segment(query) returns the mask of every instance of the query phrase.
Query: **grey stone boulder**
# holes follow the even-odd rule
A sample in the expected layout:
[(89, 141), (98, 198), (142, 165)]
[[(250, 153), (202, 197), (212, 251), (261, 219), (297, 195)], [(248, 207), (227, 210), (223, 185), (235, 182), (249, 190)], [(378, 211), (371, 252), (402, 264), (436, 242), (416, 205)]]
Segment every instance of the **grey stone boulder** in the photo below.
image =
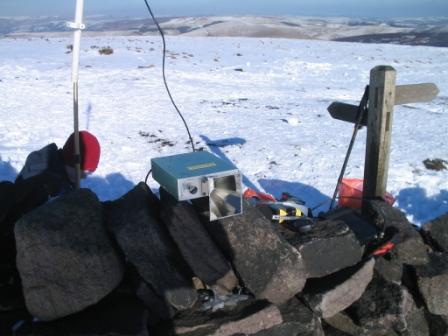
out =
[[(324, 336), (319, 318), (316, 318), (310, 310), (298, 300), (295, 298), (279, 306), (272, 305), (266, 301), (256, 301), (252, 300), (239, 303), (236, 307), (229, 309), (224, 309), (213, 312), (202, 312), (198, 311), (181, 314), (172, 321), (173, 334), (185, 336), (220, 336), (243, 335), (272, 336)], [(155, 333), (157, 335), (168, 335), (168, 329), (159, 328)]]
[(385, 237), (389, 237), (396, 246), (390, 252), (392, 259), (402, 263), (412, 265), (421, 265), (425, 264), (429, 261), (428, 250), (420, 234), (407, 219), (404, 213), (383, 201), (375, 200), (367, 201), (366, 212), (378, 228), (384, 231)]
[(265, 330), (263, 330), (255, 334), (257, 336), (325, 336), (324, 332), (322, 328), (322, 324), (319, 317), (315, 315), (302, 303), (298, 299), (293, 299), (277, 307), (282, 317), (282, 323)]
[(439, 250), (439, 249), (443, 251), (448, 252), (448, 213), (447, 213), (427, 223), (423, 226), (423, 230), (425, 234), (429, 237), (432, 244), (434, 245), (435, 249)]
[(51, 320), (69, 315), (80, 311), (87, 307), (96, 303), (114, 289), (121, 281), (124, 271), (123, 260), (110, 238), (103, 222), (103, 212), (101, 204), (94, 193), (86, 189), (79, 189), (66, 194), (47, 203), (23, 216), (15, 225), (15, 236), (17, 247), (17, 266), (21, 277), (26, 306), (32, 315), (42, 320)]
[(375, 271), (382, 276), (386, 281), (398, 284), (402, 284), (403, 270), (403, 264), (398, 262), (394, 260), (389, 260), (384, 257), (377, 257), (375, 264)]
[(404, 241), (395, 245), (395, 246), (390, 252), (392, 260), (395, 260), (404, 264), (415, 265), (423, 265), (429, 262), (427, 247), (424, 243), (422, 238), (418, 232), (414, 230), (412, 234)]
[(289, 300), (303, 289), (307, 276), (303, 261), (302, 255), (275, 231), (272, 223), (254, 206), (244, 200), (243, 207), (243, 214), (211, 222), (203, 220), (207, 230), (231, 263), (245, 286), (259, 299), (266, 299), (275, 304), (281, 304)]
[(417, 308), (415, 305), (414, 307), (408, 316), (407, 322), (407, 326), (406, 330), (399, 335), (408, 336), (430, 336), (430, 331), (428, 323), (425, 316), (425, 310), (422, 308)]
[[(345, 335), (360, 336), (364, 334), (364, 331), (361, 326), (357, 325), (347, 313), (344, 311), (330, 317), (324, 319), (325, 324), (324, 325), (324, 330), (327, 336), (327, 330), (330, 329), (329, 336), (333, 333), (337, 335), (337, 331)], [(331, 326), (332, 328), (325, 327), (327, 325)]]
[[(397, 335), (406, 336), (430, 336), (428, 324), (425, 318), (425, 313), (423, 309), (413, 306), (410, 312), (407, 316), (407, 326), (405, 330), (398, 332), (392, 329), (385, 331), (382, 327), (375, 329), (370, 326), (365, 328), (361, 325), (357, 325), (346, 312), (341, 312), (329, 318), (325, 319), (324, 331), (326, 336), (341, 336), (345, 335), (358, 336), (399, 336)], [(327, 328), (329, 324), (333, 328)]]
[(231, 267), (202, 224), (198, 213), (195, 209), (192, 204), (186, 201), (178, 201), (164, 189), (160, 187), (161, 211), (161, 219), (167, 228), (171, 236), (175, 242), (182, 256), (193, 272), (198, 277), (209, 286), (214, 286), (225, 292), (229, 292), (238, 285), (238, 280)]
[(417, 279), (418, 287), (428, 309), (432, 314), (441, 315), (448, 315), (448, 253), (430, 253), (430, 262), (425, 265), (415, 266), (415, 268)]
[(404, 332), (408, 327), (409, 317), (415, 306), (413, 299), (411, 295), (406, 288), (395, 283), (386, 280), (376, 273), (374, 273), (374, 277), (359, 300), (346, 310), (353, 319), (363, 330), (363, 334), (383, 335), (387, 335), (393, 332)]
[(307, 277), (312, 278), (322, 277), (354, 265), (361, 261), (364, 250), (354, 233), (347, 224), (340, 220), (323, 220), (316, 221), (312, 229), (305, 233), (301, 234), (297, 234), (288, 239), (288, 242), (297, 249), (302, 256), (307, 273)]
[(166, 304), (180, 310), (187, 309), (193, 306), (197, 298), (197, 294), (192, 283), (192, 274), (166, 229), (159, 219), (159, 207), (158, 200), (145, 183), (141, 182), (135, 187), (119, 199), (105, 205), (107, 217), (107, 225), (130, 264), (132, 264), (146, 283), (150, 285)]
[(308, 281), (301, 296), (307, 304), (315, 313), (324, 318), (328, 318), (346, 309), (361, 297), (372, 279), (375, 262), (374, 258), (357, 266), (342, 270), (339, 272), (320, 279), (312, 279)]

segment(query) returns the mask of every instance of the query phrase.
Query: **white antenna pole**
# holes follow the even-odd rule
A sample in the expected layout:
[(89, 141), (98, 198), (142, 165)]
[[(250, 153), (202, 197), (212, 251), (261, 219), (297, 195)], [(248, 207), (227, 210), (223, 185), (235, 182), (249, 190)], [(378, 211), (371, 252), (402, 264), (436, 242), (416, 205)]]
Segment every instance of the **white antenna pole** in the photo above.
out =
[(75, 22), (67, 22), (67, 26), (74, 29), (74, 35), (72, 67), (73, 98), (74, 133), (75, 164), (76, 176), (76, 183), (75, 181), (76, 188), (80, 188), (81, 170), (81, 160), (80, 149), (79, 128), (78, 105), (78, 81), (79, 67), (80, 51), (81, 33), (85, 26), (82, 22), (83, 18), (83, 14), (84, 0), (76, 0)]

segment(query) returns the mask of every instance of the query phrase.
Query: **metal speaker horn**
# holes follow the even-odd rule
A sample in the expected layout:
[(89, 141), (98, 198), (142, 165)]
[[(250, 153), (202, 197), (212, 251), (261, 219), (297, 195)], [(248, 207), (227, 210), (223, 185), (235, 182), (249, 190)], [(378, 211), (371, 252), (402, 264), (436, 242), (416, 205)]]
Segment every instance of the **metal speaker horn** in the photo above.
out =
[(206, 213), (211, 221), (240, 214), (242, 213), (242, 186), (241, 175), (239, 171), (233, 164), (214, 155), (208, 152), (202, 151), (156, 158), (151, 160), (153, 178), (167, 191), (179, 201), (184, 201), (197, 200), (196, 204), (200, 204), (201, 211)]
[(218, 219), (241, 214), (242, 210), (242, 191), (240, 174), (236, 175), (231, 175), (216, 177), (209, 177), (208, 181), (209, 183), (209, 219), (213, 221)]

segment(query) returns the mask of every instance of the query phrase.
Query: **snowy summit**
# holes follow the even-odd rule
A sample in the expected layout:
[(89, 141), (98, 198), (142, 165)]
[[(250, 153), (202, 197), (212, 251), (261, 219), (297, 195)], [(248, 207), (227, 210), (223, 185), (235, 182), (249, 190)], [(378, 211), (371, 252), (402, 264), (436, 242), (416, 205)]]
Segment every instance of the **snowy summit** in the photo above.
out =
[[(396, 199), (395, 205), (404, 211), (412, 222), (421, 224), (448, 211), (448, 170), (429, 170), (422, 162), (427, 159), (448, 160), (448, 115), (446, 109), (448, 98), (448, 48), (265, 38), (172, 36), (168, 38), (167, 79), (175, 100), (187, 121), (197, 148), (203, 148), (231, 161), (244, 173), (244, 185), (279, 196), (283, 190), (304, 199), (311, 208), (320, 205), (315, 211), (327, 211), (350, 139), (353, 125), (330, 118), (327, 108), (334, 100), (358, 105), (372, 68), (378, 65), (392, 65), (397, 71), (397, 84), (434, 83), (441, 89), (438, 96), (433, 102), (395, 106), (388, 185), (387, 189)], [(150, 158), (188, 152), (190, 148), (184, 127), (166, 95), (161, 74), (161, 39), (157, 36), (139, 36), (125, 37), (89, 36), (82, 39), (80, 78), (80, 128), (88, 130), (97, 136), (102, 146), (102, 155), (98, 170), (82, 183), (97, 193), (101, 200), (116, 199), (144, 179), (150, 167)], [(60, 147), (73, 130), (70, 37), (36, 38), (0, 38), (0, 109), (2, 125), (0, 129), (0, 180), (13, 180), (23, 165), (28, 153), (54, 141)], [(366, 133), (364, 128), (359, 133), (346, 173), (350, 177), (363, 177)], [(158, 188), (157, 183), (149, 178), (151, 188)]]

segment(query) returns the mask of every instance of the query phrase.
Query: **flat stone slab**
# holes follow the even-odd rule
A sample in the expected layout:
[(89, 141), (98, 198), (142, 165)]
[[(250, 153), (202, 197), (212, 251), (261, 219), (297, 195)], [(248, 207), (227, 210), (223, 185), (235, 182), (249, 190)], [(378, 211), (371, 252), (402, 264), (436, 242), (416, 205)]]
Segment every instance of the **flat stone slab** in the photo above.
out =
[(288, 242), (298, 250), (303, 259), (308, 278), (322, 277), (354, 265), (361, 261), (364, 250), (354, 233), (342, 220), (323, 220), (321, 221), (316, 221), (312, 229), (305, 233), (288, 237)]
[(328, 318), (346, 309), (361, 297), (371, 280), (372, 280), (375, 260), (371, 259), (359, 266), (353, 267), (349, 269), (345, 269), (335, 274), (319, 279), (309, 280), (303, 292), (302, 296), (312, 310), (320, 316), (324, 318)]
[[(324, 336), (321, 326), (320, 320), (314, 316), (310, 309), (296, 299), (293, 299), (279, 306), (275, 306), (265, 301), (255, 301), (253, 300), (240, 303), (234, 309), (225, 309), (214, 312), (200, 312), (182, 313), (172, 321), (172, 327), (174, 330), (174, 335), (191, 336), (220, 336), (243, 335), (272, 336)], [(155, 331), (155, 335), (166, 335), (167, 330), (162, 327)]]

